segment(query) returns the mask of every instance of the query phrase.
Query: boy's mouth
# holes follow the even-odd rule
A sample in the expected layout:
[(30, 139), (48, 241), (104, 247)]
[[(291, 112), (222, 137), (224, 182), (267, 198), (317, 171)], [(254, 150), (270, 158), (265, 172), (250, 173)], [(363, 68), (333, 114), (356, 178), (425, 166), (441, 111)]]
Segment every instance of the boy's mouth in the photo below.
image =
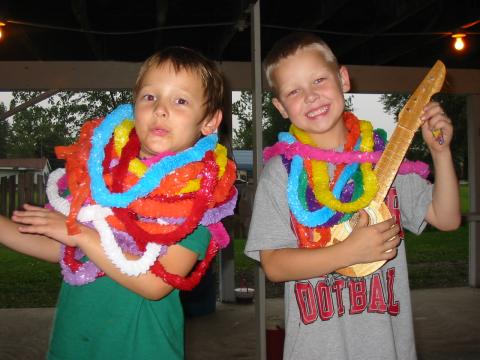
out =
[(168, 131), (166, 129), (160, 128), (153, 128), (151, 131), (154, 135), (159, 136), (164, 136), (168, 134)]
[(306, 117), (309, 118), (313, 118), (317, 116), (322, 115), (328, 112), (329, 108), (329, 106), (328, 105), (324, 105), (306, 113)]

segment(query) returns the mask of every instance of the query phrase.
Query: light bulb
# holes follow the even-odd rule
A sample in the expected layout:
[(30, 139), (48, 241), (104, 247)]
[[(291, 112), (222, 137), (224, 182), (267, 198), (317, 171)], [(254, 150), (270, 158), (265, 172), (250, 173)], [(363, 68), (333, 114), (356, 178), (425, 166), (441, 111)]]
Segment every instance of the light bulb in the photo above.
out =
[(456, 33), (452, 35), (452, 38), (455, 39), (454, 46), (453, 44), (454, 48), (458, 51), (462, 51), (465, 47), (465, 44), (463, 40), (464, 37), (466, 37), (466, 34), (462, 33)]
[(463, 40), (461, 38), (457, 38), (455, 41), (454, 45), (455, 49), (459, 51), (463, 50), (465, 45), (464, 44)]
[(6, 24), (4, 22), (0, 21), (0, 40), (2, 40), (3, 36), (3, 28)]

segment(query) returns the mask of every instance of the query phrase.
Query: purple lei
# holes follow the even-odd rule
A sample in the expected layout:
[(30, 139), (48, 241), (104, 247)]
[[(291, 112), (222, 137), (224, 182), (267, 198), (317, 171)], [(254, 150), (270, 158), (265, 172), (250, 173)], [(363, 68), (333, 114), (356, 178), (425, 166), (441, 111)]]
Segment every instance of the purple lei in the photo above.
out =
[(206, 211), (200, 223), (202, 225), (207, 226), (216, 223), (220, 222), (223, 218), (234, 214), (234, 210), (236, 205), (238, 195), (238, 191), (235, 189), (234, 195), (225, 203), (215, 208), (212, 208)]

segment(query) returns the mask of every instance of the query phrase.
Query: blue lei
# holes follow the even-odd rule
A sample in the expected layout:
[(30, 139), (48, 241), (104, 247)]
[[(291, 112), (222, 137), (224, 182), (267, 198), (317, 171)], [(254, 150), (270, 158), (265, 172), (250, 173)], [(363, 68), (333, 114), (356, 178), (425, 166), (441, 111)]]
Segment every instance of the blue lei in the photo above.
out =
[[(308, 227), (316, 227), (325, 224), (336, 212), (324, 206), (320, 209), (314, 211), (310, 211), (303, 206), (298, 196), (298, 192), (300, 179), (304, 171), (303, 166), (303, 160), (301, 156), (295, 155), (292, 159), (288, 178), (287, 193), (288, 200), (291, 211), (299, 223)], [(348, 181), (359, 168), (359, 163), (353, 163), (347, 165), (343, 170), (338, 179), (331, 193), (338, 199), (340, 198), (342, 190)], [(291, 144), (296, 141), (295, 137), (289, 133), (285, 132), (279, 133), (279, 141), (283, 141)], [(355, 146), (355, 150), (359, 149), (360, 139)]]
[(92, 138), (92, 147), (88, 161), (88, 169), (91, 180), (91, 193), (95, 202), (103, 206), (125, 208), (132, 202), (137, 199), (147, 195), (158, 187), (163, 178), (171, 172), (191, 162), (200, 161), (204, 156), (206, 152), (214, 149), (219, 139), (215, 133), (202, 138), (192, 147), (181, 152), (171, 156), (167, 156), (157, 163), (151, 166), (137, 183), (127, 191), (123, 193), (114, 193), (110, 192), (105, 183), (103, 176), (103, 168), (102, 164), (105, 156), (104, 149), (110, 140), (116, 126), (126, 119), (133, 119), (134, 115), (132, 104), (124, 104), (119, 106), (106, 116), (99, 126), (94, 131)]

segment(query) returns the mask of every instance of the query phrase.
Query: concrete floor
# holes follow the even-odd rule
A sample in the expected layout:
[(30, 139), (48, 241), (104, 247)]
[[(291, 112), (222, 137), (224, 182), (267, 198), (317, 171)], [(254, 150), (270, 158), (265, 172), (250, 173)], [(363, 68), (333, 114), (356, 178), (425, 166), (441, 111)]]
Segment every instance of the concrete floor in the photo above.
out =
[[(464, 288), (449, 288), (447, 289), (432, 289), (412, 291), (417, 348), (419, 360), (467, 360), (480, 359), (480, 289)], [(255, 313), (253, 304), (217, 304), (216, 311), (211, 314), (186, 319), (186, 360), (227, 359), (255, 359), (256, 346)], [(0, 309), (0, 360), (32, 360), (43, 359), (48, 342), (49, 332), (54, 309), (50, 308), (41, 309)], [(267, 328), (274, 328), (283, 321), (283, 299), (268, 299), (266, 304), (267, 314)]]

